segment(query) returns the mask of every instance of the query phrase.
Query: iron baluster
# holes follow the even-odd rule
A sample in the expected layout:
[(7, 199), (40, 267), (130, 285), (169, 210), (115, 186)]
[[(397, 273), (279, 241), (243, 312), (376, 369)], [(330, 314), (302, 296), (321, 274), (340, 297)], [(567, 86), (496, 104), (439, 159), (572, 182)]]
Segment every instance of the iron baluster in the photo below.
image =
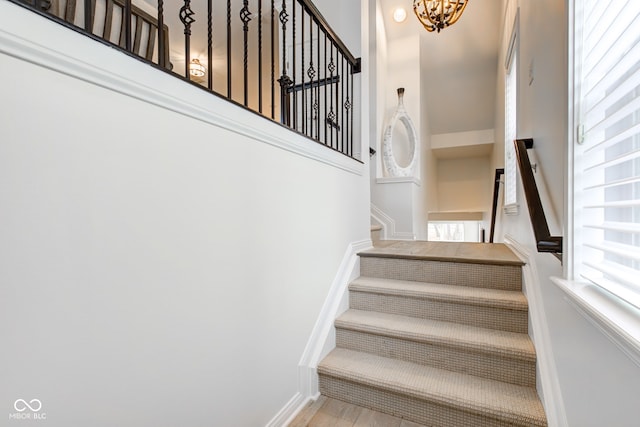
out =
[(258, 0), (258, 110), (261, 114), (263, 110), (262, 88), (263, 84), (262, 83), (262, 0)]
[(309, 67), (307, 71), (307, 75), (309, 78), (309, 102), (310, 106), (309, 119), (308, 136), (313, 136), (313, 112), (315, 103), (314, 97), (313, 80), (315, 76), (315, 71), (313, 63), (313, 24), (312, 17), (313, 16), (309, 15), (309, 44), (310, 50), (309, 54), (310, 58), (309, 63)]
[[(327, 80), (327, 68), (328, 64), (327, 59), (327, 34), (328, 33), (324, 32), (324, 62), (325, 66), (324, 68), (325, 80)], [(328, 111), (327, 105), (328, 95), (327, 89), (329, 82), (325, 82), (324, 89), (324, 115), (326, 115)], [(328, 121), (324, 120), (324, 142), (326, 146), (328, 143), (328, 133), (327, 122)]]
[(271, 118), (275, 121), (275, 1), (271, 0)]
[(350, 76), (349, 76), (351, 83), (350, 88), (351, 86), (351, 106), (350, 110), (351, 112), (350, 137), (350, 141), (349, 141), (351, 149), (350, 150), (350, 155), (353, 156), (354, 133), (354, 107), (353, 103), (354, 99), (353, 93), (354, 94), (353, 78), (354, 71), (353, 66), (354, 65), (350, 64)]
[[(327, 124), (329, 125), (329, 129), (331, 133), (331, 147), (334, 148), (334, 135), (335, 121), (336, 117), (333, 110), (334, 104), (333, 105), (334, 93), (334, 88), (332, 87), (330, 90), (330, 110), (327, 116)], [(333, 42), (331, 39), (330, 50), (331, 53), (330, 58), (330, 62), (328, 66), (328, 70), (330, 71), (330, 76), (332, 84), (334, 84), (333, 79), (335, 68), (334, 60), (333, 55)]]
[(301, 62), (300, 66), (301, 76), (302, 81), (301, 84), (301, 108), (302, 112), (301, 121), (301, 130), (306, 136), (306, 102), (305, 79), (305, 69), (304, 71), (305, 63), (304, 36), (305, 32), (304, 7), (301, 6)]
[(345, 128), (344, 130), (345, 122), (345, 112), (343, 108), (345, 104), (344, 99), (344, 80), (345, 82), (344, 73), (344, 64), (345, 60), (342, 54), (340, 62), (341, 66), (341, 70), (340, 74), (342, 78), (341, 79), (341, 100), (340, 113), (341, 119), (340, 121), (342, 128), (340, 132), (342, 152), (345, 153)]
[(281, 122), (290, 127), (290, 107), (288, 97), (289, 89), (293, 83), (291, 79), (287, 74), (286, 67), (286, 25), (289, 16), (286, 10), (286, 0), (282, 0), (282, 9), (279, 15), (279, 18), (282, 25), (282, 29), (283, 39), (282, 44), (283, 48), (282, 63), (282, 75), (278, 81), (281, 87)]
[(131, 28), (131, 0), (125, 0), (123, 21), (124, 19), (124, 34), (125, 38), (124, 42), (125, 48), (128, 52), (132, 52)]
[[(292, 68), (293, 82), (294, 90), (296, 84), (297, 78), (297, 66), (296, 55), (297, 51), (296, 44), (296, 33), (297, 35), (296, 26), (297, 19), (296, 16), (296, 4), (295, 0), (292, 4), (292, 37), (293, 41), (292, 48)], [(298, 131), (298, 94), (295, 90), (291, 94), (293, 97), (292, 104), (293, 102), (293, 128)]]
[(243, 0), (243, 7), (240, 12), (240, 18), (243, 23), (244, 42), (243, 47), (244, 56), (243, 57), (243, 70), (244, 80), (243, 84), (244, 90), (244, 103), (245, 107), (248, 106), (248, 28), (249, 30), (248, 24), (251, 19), (251, 14), (248, 8), (249, 0)]
[(320, 141), (320, 114), (319, 116), (320, 108), (320, 103), (321, 91), (320, 87), (321, 69), (321, 55), (320, 51), (321, 47), (320, 40), (320, 26), (316, 23), (317, 41), (317, 59), (318, 75), (316, 93), (317, 91), (316, 98), (317, 107), (316, 110), (316, 140)]
[(165, 68), (167, 64), (166, 63), (165, 48), (166, 50), (165, 43), (164, 20), (164, 0), (158, 0), (158, 59), (158, 63), (161, 68)]
[[(190, 61), (190, 47), (191, 25), (195, 20), (193, 17), (194, 13), (190, 7), (190, 0), (184, 0), (184, 4), (181, 8), (179, 14), (180, 20), (184, 26), (185, 44), (185, 78), (190, 79), (189, 67)], [(129, 2), (131, 0), (126, 0)]]
[(231, 0), (228, 0), (227, 3), (227, 97), (232, 100), (232, 66), (231, 62), (232, 58), (231, 31)]
[(207, 63), (208, 67), (207, 72), (207, 81), (209, 90), (213, 90), (213, 22), (212, 24), (213, 16), (213, 9), (212, 0), (207, 0), (207, 56), (208, 54)]
[[(84, 26), (86, 31), (90, 33), (92, 32), (93, 22), (93, 4), (92, 0), (84, 0)], [(36, 0), (34, 2), (37, 7), (38, 1)]]

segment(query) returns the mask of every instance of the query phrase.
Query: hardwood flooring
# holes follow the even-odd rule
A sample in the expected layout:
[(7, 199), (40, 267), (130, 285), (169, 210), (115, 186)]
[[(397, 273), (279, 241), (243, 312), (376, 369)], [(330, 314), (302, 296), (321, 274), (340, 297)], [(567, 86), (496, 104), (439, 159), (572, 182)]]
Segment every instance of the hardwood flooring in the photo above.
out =
[(287, 427), (425, 427), (418, 424), (385, 414), (334, 399), (328, 398), (324, 396), (320, 396), (318, 400), (309, 403)]

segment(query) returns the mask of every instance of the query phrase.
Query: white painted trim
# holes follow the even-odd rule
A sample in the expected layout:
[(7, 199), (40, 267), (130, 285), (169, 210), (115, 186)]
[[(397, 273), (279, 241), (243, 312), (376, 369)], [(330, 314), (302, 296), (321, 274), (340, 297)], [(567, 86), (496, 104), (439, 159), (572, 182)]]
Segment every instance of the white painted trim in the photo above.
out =
[(297, 392), (277, 414), (267, 423), (265, 427), (278, 427), (287, 426), (308, 402), (313, 399), (304, 397), (300, 392)]
[(567, 427), (568, 423), (556, 367), (548, 324), (539, 284), (539, 277), (534, 256), (521, 244), (510, 235), (505, 235), (504, 241), (525, 264), (522, 269), (523, 289), (529, 303), (529, 315), (533, 334), (532, 338), (536, 349), (538, 370), (541, 387), (541, 395), (547, 418), (550, 427)]
[(415, 234), (410, 232), (397, 232), (395, 220), (371, 202), (371, 216), (379, 223), (383, 225), (383, 229), (381, 235), (381, 240), (416, 240)]
[(370, 215), (375, 221), (382, 225), (382, 229), (379, 237), (383, 240), (388, 240), (392, 229), (395, 230), (395, 221), (376, 206), (373, 204), (371, 204), (371, 211)]
[(376, 179), (376, 183), (381, 184), (387, 184), (408, 183), (412, 183), (418, 186), (421, 186), (421, 181), (419, 178), (413, 177), (387, 177), (385, 178), (378, 178)]
[(318, 395), (318, 384), (317, 367), (320, 360), (328, 354), (335, 346), (335, 337), (334, 322), (337, 317), (348, 308), (348, 284), (359, 276), (359, 261), (358, 252), (373, 247), (370, 239), (349, 244), (346, 250), (338, 270), (311, 334), (299, 363), (298, 370), (298, 390), (306, 399)]
[[(222, 98), (211, 94), (194, 85), (152, 67), (123, 53), (109, 47), (10, 2), (0, 2), (0, 52), (66, 75), (221, 128), (357, 175), (364, 175), (365, 165), (287, 129), (276, 123), (258, 116)], [(25, 31), (26, 28), (37, 28), (37, 31)]]
[(550, 278), (566, 295), (565, 300), (572, 306), (586, 319), (600, 331), (637, 365), (640, 367), (640, 310), (627, 304), (595, 285), (585, 282), (570, 281), (555, 277)]

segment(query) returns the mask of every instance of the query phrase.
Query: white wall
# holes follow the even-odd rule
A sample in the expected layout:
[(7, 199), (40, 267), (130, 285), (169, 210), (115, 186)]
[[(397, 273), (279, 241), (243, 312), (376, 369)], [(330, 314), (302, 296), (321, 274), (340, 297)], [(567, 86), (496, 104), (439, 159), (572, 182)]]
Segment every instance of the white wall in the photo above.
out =
[[(163, 73), (4, 1), (0, 5), (0, 72), (2, 113), (0, 117), (0, 319), (0, 401), (9, 409), (16, 399), (41, 399), (48, 426), (174, 426), (178, 425), (263, 426), (297, 393), (297, 364), (348, 244), (368, 238), (369, 201), (367, 167), (332, 152), (319, 161), (275, 146), (282, 141), (314, 150), (323, 147)], [(132, 88), (143, 95), (149, 87), (158, 88), (157, 99), (150, 95), (151, 102), (122, 94)], [(232, 118), (255, 127), (254, 134), (232, 124)], [(53, 42), (63, 54), (49, 56), (45, 47)], [(14, 38), (13, 31), (29, 37), (41, 47)], [(79, 80), (69, 63), (87, 70)], [(118, 67), (127, 71), (118, 76), (107, 72)], [(10, 425), (34, 425), (27, 421), (8, 421)], [(74, 62), (74, 54), (87, 63)]]
[[(435, 175), (431, 162), (428, 126), (422, 105), (421, 75), (420, 71), (421, 59), (419, 53), (420, 37), (416, 34), (409, 34), (405, 37), (389, 39), (383, 15), (384, 11), (380, 1), (371, 1), (373, 12), (371, 16), (375, 23), (375, 32), (371, 39), (372, 53), (376, 66), (374, 82), (371, 87), (376, 99), (375, 121), (372, 120), (371, 135), (376, 138), (370, 143), (378, 152), (371, 165), (371, 195), (372, 203), (394, 222), (393, 226), (383, 224), (389, 228), (393, 228), (391, 233), (387, 230), (387, 238), (410, 239), (426, 239), (426, 223), (429, 189), (424, 183), (430, 174)], [(420, 149), (414, 177), (407, 179), (384, 179), (381, 151), (383, 133), (398, 105), (397, 88), (404, 87), (404, 105), (413, 123), (419, 138)], [(407, 133), (403, 131), (394, 131), (394, 145), (393, 150), (399, 164), (405, 167), (409, 158), (409, 145)], [(403, 127), (399, 124), (396, 129)]]
[[(640, 381), (640, 369), (565, 300), (563, 294), (548, 278), (562, 275), (562, 265), (550, 255), (536, 254), (534, 261), (537, 266), (539, 287), (546, 316), (550, 341), (569, 426), (594, 427), (608, 425), (624, 427), (637, 425), (638, 385)], [(506, 14), (509, 27), (518, 4), (520, 8), (519, 76), (518, 137), (534, 137), (534, 149), (539, 161), (539, 171), (547, 185), (552, 206), (545, 206), (548, 215), (555, 210), (562, 219), (563, 213), (565, 155), (567, 147), (567, 14), (565, 2), (561, 0), (522, 1), (504, 0), (512, 12)], [(517, 183), (520, 214), (515, 216), (503, 216), (498, 220), (502, 230), (500, 236), (509, 235), (534, 254), (535, 245), (521, 184)], [(504, 54), (501, 58), (497, 82), (496, 145), (494, 152), (494, 168), (504, 165), (504, 120)], [(533, 65), (533, 80), (530, 85), (529, 68)]]
[(437, 159), (437, 183), (438, 205), (441, 211), (466, 211), (487, 212), (492, 196), (493, 183), (485, 178), (490, 165), (489, 157), (470, 157), (468, 158), (446, 159)]

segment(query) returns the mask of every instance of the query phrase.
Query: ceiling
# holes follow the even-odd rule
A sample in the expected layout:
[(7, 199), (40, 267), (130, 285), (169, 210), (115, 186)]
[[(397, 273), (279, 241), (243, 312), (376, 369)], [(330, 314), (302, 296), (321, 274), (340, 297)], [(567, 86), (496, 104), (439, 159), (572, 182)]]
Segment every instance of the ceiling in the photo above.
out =
[[(426, 110), (432, 134), (450, 133), (494, 128), (496, 81), (499, 51), (499, 36), (502, 17), (501, 0), (471, 0), (462, 16), (456, 24), (437, 33), (428, 33), (422, 26), (413, 13), (411, 0), (379, 0), (383, 12), (388, 40), (419, 34), (420, 38), (421, 80), (421, 86), (427, 100)], [(401, 6), (407, 11), (407, 19), (399, 24), (393, 21), (392, 16), (394, 9)]]

